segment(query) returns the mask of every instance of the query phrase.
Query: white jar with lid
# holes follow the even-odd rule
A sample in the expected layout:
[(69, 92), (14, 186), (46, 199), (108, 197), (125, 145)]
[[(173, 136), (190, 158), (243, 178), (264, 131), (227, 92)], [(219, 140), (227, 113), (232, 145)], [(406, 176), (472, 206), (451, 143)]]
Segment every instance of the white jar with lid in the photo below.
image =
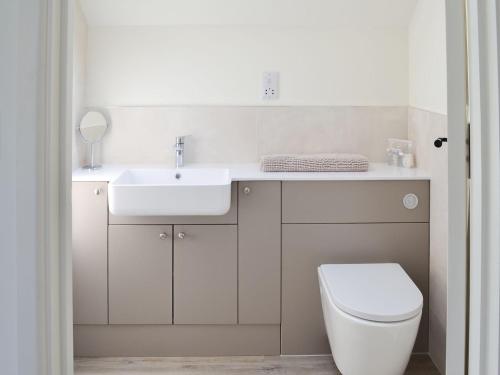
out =
[(405, 168), (413, 168), (415, 165), (414, 155), (411, 153), (404, 153), (401, 158), (401, 165)]

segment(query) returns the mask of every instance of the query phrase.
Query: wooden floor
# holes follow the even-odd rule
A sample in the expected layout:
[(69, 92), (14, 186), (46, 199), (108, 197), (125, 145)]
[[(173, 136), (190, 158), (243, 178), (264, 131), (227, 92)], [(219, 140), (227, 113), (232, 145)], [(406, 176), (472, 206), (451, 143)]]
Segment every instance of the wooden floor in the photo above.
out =
[[(96, 375), (113, 374), (136, 375), (164, 375), (215, 375), (250, 374), (275, 375), (304, 375), (308, 374), (327, 375), (340, 375), (333, 362), (331, 356), (277, 357), (217, 357), (195, 358), (188, 357), (166, 358), (84, 358), (75, 360), (75, 375)], [(440, 375), (427, 355), (414, 355), (411, 360), (405, 375)]]

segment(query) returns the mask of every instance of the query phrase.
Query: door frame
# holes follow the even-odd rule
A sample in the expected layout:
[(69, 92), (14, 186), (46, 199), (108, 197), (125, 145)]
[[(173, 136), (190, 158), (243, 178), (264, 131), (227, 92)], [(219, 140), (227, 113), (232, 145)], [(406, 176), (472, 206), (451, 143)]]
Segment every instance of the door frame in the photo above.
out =
[(449, 211), (447, 281), (446, 373), (455, 375), (464, 374), (466, 370), (467, 336), (467, 229), (467, 180), (468, 176), (466, 159), (467, 121), (467, 65), (466, 32), (466, 0), (446, 0), (447, 82), (448, 122), (448, 189)]
[(495, 0), (468, 0), (469, 71), (471, 138), (471, 227), (470, 250), (470, 289), (469, 358), (468, 369), (470, 375), (498, 374), (500, 369), (499, 362), (499, 321), (500, 303), (499, 284), (500, 258), (499, 254), (500, 244), (499, 236), (500, 194), (500, 154), (499, 73), (499, 41), (500, 31), (499, 22), (500, 10)]
[[(41, 351), (52, 365), (47, 373), (54, 375), (69, 375), (73, 374), (72, 316), (71, 198), (71, 141), (72, 83), (73, 44), (71, 36), (74, 24), (73, 19), (75, 0), (45, 0), (48, 10), (42, 16), (46, 30), (51, 30), (46, 36), (46, 47), (51, 57), (41, 61), (41, 75), (48, 77), (46, 94), (51, 93), (42, 105), (47, 115), (42, 125), (46, 133), (53, 135), (43, 143), (38, 152), (41, 160), (47, 161), (41, 169), (47, 177), (41, 181), (39, 187), (45, 196), (57, 201), (57, 211), (47, 205), (41, 207), (39, 220), (51, 222), (51, 228), (42, 228), (52, 234), (45, 247), (53, 250), (44, 252), (39, 261), (41, 267), (46, 269), (46, 277), (40, 288), (40, 294), (45, 297), (46, 317), (41, 324), (44, 332), (50, 332), (51, 340), (42, 340)], [(447, 374), (464, 374), (466, 366), (467, 275), (466, 202), (466, 184), (467, 170), (465, 161), (467, 82), (466, 76), (465, 15), (465, 0), (446, 0), (447, 36), (448, 119), (449, 157), (449, 244), (448, 265)]]
[(39, 251), (40, 255), (37, 260), (39, 277), (38, 290), (39, 300), (39, 342), (40, 364), (44, 367), (38, 369), (37, 375), (73, 375), (73, 321), (72, 298), (71, 204), (72, 156), (71, 130), (72, 112), (72, 75), (73, 55), (72, 42), (73, 13), (74, 0), (41, 0), (40, 16), (40, 53), (39, 68), (35, 78), (40, 81), (37, 133), (38, 138), (36, 168), (38, 172), (37, 189), (39, 201), (37, 218)]

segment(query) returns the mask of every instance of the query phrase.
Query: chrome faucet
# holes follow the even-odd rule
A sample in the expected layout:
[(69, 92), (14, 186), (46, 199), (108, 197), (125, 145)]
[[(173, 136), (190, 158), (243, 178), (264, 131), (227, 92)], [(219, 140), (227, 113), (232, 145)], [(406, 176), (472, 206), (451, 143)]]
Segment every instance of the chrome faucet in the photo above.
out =
[(180, 136), (176, 137), (176, 142), (174, 146), (176, 155), (176, 168), (179, 168), (183, 167), (184, 163), (184, 136)]

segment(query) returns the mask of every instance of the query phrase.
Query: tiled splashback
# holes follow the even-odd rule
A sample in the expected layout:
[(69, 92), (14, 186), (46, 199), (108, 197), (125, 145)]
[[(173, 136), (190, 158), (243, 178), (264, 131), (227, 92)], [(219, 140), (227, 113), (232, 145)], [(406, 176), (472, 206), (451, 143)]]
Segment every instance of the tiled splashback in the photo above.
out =
[(433, 361), (444, 374), (446, 358), (446, 324), (447, 312), (446, 308), (447, 284), (448, 224), (448, 146), (445, 142), (441, 148), (437, 148), (432, 144), (437, 137), (447, 137), (447, 116), (415, 108), (410, 107), (408, 113), (409, 139), (413, 140), (416, 146), (415, 150), (417, 167), (427, 171), (431, 177), (430, 192), (431, 196), (430, 209), (430, 295), (429, 299), (430, 327), (429, 348)]
[(365, 154), (371, 161), (383, 161), (387, 137), (408, 137), (408, 107), (263, 107), (202, 106), (198, 107), (108, 107), (112, 125), (102, 144), (102, 163), (160, 163), (173, 165), (174, 159), (173, 144), (177, 135), (190, 135), (186, 140), (186, 162), (214, 163), (219, 162), (237, 163), (258, 161), (261, 155), (276, 153), (299, 153), (348, 152)]

